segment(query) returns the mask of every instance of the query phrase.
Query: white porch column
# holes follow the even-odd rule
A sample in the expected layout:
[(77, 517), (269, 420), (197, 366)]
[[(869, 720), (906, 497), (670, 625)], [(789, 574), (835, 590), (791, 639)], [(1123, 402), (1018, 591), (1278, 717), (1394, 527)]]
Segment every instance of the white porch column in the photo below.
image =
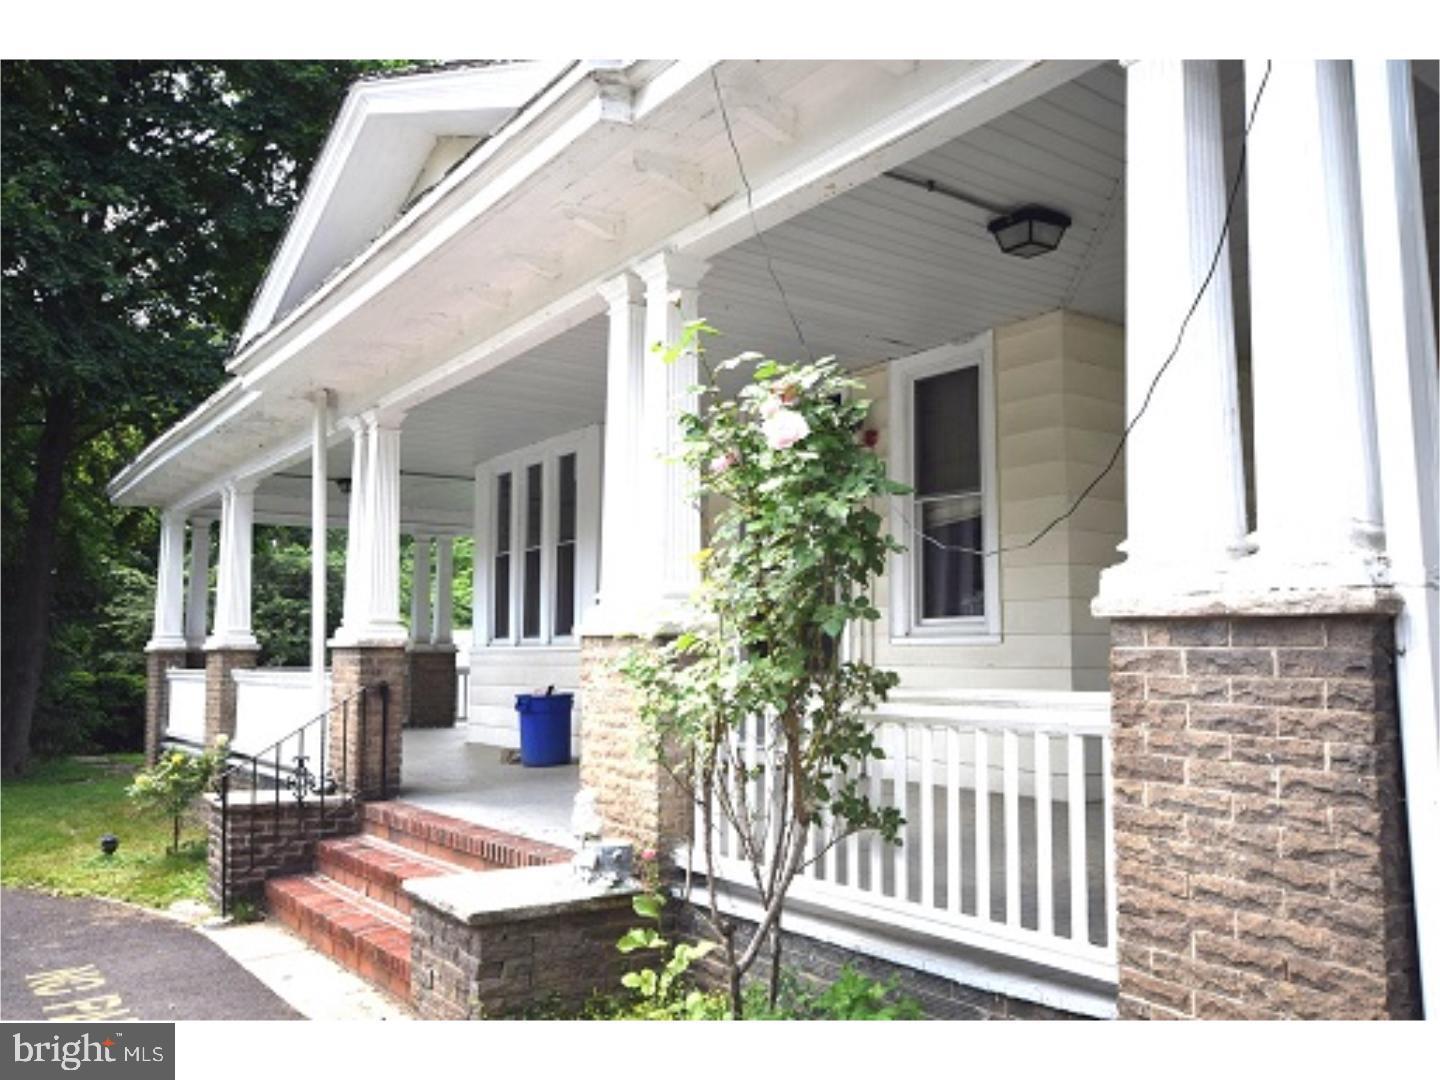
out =
[(431, 638), (432, 645), (447, 646), (453, 644), (453, 536), (438, 536), (436, 540), (436, 589)]
[(203, 649), (208, 630), (209, 616), (209, 572), (211, 529), (212, 519), (208, 517), (197, 517), (190, 520), (190, 556), (185, 613), (185, 636), (187, 648), (197, 651)]
[(166, 510), (161, 513), (154, 614), (152, 635), (146, 650), (185, 650), (183, 603), (184, 599), (184, 558), (186, 523), (184, 514), (176, 510)]
[(311, 487), (311, 622), (310, 661), (317, 711), (323, 711), (328, 703), (326, 684), (327, 581), (328, 569), (328, 469), (329, 393), (321, 390), (315, 397), (312, 422)]
[[(1245, 552), (1245, 497), (1228, 240), (1178, 351), (1129, 438), (1125, 457), (1127, 536), (1121, 547), (1128, 557), (1123, 566), (1107, 573), (1105, 591), (1145, 595), (1210, 589), (1235, 557)], [(1127, 233), (1126, 374), (1127, 422), (1136, 416), (1155, 377), (1174, 347), (1178, 331), (1208, 274), (1221, 240), (1228, 191), (1224, 167), (1218, 65), (1213, 61), (1144, 61), (1133, 62), (1127, 69)]]
[(597, 610), (603, 613), (598, 620), (586, 612), (580, 613), (583, 624), (597, 624), (621, 618), (626, 605), (634, 602), (639, 583), (634, 546), (637, 538), (636, 517), (645, 510), (636, 500), (636, 479), (643, 471), (641, 452), (643, 432), (646, 344), (646, 311), (641, 281), (628, 271), (603, 284), (599, 290), (608, 307), (609, 329), (607, 355), (601, 543), (600, 590)]
[(413, 537), (412, 551), (413, 555), (412, 570), (411, 615), (410, 642), (417, 645), (428, 645), (431, 641), (430, 568), (431, 554), (431, 538), (427, 535), (416, 533)]
[(258, 643), (253, 634), (251, 622), (251, 571), (253, 534), (254, 480), (232, 481), (223, 488), (217, 596), (213, 633), (206, 643), (206, 649), (258, 649)]
[[(1409, 837), (1432, 838), (1440, 833), (1440, 671), (1440, 505), (1437, 450), (1440, 410), (1431, 285), (1426, 254), (1420, 165), (1409, 64), (1403, 61), (1355, 61), (1354, 72), (1363, 215), (1366, 282), (1387, 553), (1395, 586), (1404, 601), (1395, 623), (1397, 683)], [(1434, 843), (1411, 843), (1410, 852), (1422, 995), (1428, 1018), (1440, 1012), (1440, 854)]]
[(353, 640), (362, 621), (368, 587), (368, 566), (364, 552), (368, 465), (367, 444), (364, 425), (357, 417), (346, 422), (352, 432), (352, 459), (348, 495), (346, 551), (342, 619), (335, 638), (337, 643)]
[(364, 560), (368, 568), (364, 616), (358, 631), (365, 644), (404, 643), (409, 635), (399, 617), (400, 457), (400, 415), (372, 413), (364, 418), (367, 449), (367, 476), (363, 538)]
[[(1349, 62), (1276, 61), (1250, 136), (1248, 190), (1258, 555), (1266, 582), (1310, 589), (1374, 584), (1373, 560), (1383, 543), (1366, 308), (1352, 73)], [(1247, 93), (1252, 102), (1265, 73), (1264, 63), (1246, 62)]]
[(658, 343), (665, 347), (678, 342), (684, 325), (698, 317), (698, 284), (709, 264), (670, 252), (664, 252), (635, 266), (645, 288), (642, 457), (635, 487), (634, 521), (644, 521), (644, 527), (629, 534), (651, 538), (649, 544), (633, 551), (637, 566), (647, 567), (646, 606), (665, 621), (681, 616), (700, 580), (695, 558), (701, 547), (701, 524), (694, 473), (679, 458), (684, 445), (677, 418), (683, 413), (696, 411), (699, 398), (690, 388), (699, 381), (697, 354), (689, 349), (668, 365), (649, 349)]

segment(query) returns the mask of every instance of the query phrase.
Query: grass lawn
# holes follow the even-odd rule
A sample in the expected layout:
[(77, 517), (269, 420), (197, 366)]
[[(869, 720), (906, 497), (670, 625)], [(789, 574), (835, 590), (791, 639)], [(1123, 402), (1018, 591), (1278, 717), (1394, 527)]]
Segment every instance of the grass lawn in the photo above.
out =
[[(37, 763), (27, 777), (0, 784), (0, 883), (64, 894), (106, 896), (160, 908), (182, 899), (206, 900), (206, 867), (203, 829), (198, 823), (187, 823), (178, 856), (164, 853), (171, 837), (171, 820), (160, 814), (139, 812), (123, 792), (144, 760), (138, 753), (97, 759), (60, 759)], [(108, 859), (99, 850), (99, 837), (109, 831), (121, 839), (118, 851)]]

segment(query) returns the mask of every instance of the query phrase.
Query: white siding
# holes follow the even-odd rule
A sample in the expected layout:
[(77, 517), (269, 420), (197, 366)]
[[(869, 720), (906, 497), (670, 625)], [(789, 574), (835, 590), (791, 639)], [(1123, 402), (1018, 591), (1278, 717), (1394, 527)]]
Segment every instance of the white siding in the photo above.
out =
[[(542, 692), (552, 684), (557, 692), (578, 693), (580, 666), (579, 647), (532, 647), (503, 645), (473, 649), (470, 654), (470, 702), (467, 741), (503, 747), (519, 747), (518, 724), (515, 709), (515, 695), (523, 693)], [(572, 722), (571, 742), (572, 756), (579, 754), (582, 704), (577, 696)]]

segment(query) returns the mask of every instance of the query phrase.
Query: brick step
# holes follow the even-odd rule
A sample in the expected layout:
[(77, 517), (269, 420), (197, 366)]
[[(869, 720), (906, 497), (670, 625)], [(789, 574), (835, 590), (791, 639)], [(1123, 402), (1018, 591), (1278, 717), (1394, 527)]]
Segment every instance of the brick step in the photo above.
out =
[(411, 927), (409, 917), (320, 874), (270, 878), (266, 883), (266, 899), (270, 914), (321, 952), (402, 1001), (410, 1001), (410, 969)]
[(572, 851), (559, 846), (484, 827), (398, 801), (368, 802), (363, 807), (363, 833), (435, 859), (442, 860), (462, 869), (481, 870), (544, 865), (565, 862), (573, 855)]
[(405, 879), (457, 873), (461, 868), (453, 862), (438, 859), (373, 835), (362, 834), (320, 841), (316, 846), (316, 871), (345, 887), (406, 915), (410, 913), (411, 905), (401, 886)]

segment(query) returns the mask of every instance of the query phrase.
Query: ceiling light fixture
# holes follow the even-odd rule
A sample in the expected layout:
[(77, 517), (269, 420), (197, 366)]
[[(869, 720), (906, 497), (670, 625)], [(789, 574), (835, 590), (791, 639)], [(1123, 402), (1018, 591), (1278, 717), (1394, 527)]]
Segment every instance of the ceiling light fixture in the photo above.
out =
[(1003, 253), (1022, 258), (1031, 258), (1056, 250), (1071, 220), (1065, 213), (1037, 204), (1028, 204), (1018, 207), (1006, 207), (970, 194), (943, 182), (898, 170), (889, 170), (883, 176), (968, 204), (993, 215), (987, 226)]

